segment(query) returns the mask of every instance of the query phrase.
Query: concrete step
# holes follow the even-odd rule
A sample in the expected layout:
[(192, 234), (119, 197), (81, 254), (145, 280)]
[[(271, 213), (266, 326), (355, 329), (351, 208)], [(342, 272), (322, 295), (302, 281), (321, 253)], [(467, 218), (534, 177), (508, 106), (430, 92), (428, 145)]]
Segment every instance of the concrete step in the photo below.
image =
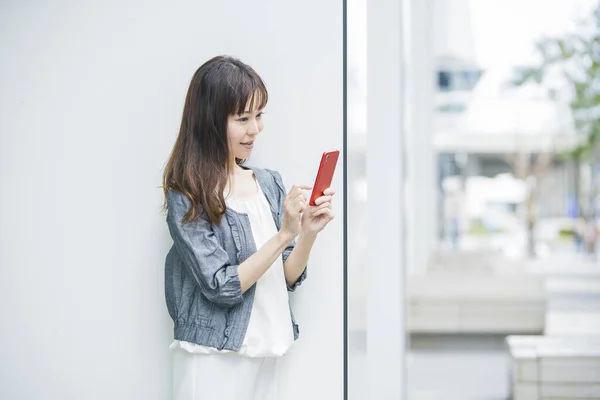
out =
[(506, 340), (511, 359), (511, 381), (514, 400), (534, 400), (548, 398), (589, 399), (600, 398), (600, 336), (509, 336)]
[(506, 334), (527, 333), (542, 333), (545, 325), (546, 305), (546, 295), (543, 277), (529, 275), (521, 273), (502, 275), (477, 275), (457, 272), (453, 273), (433, 273), (408, 277), (407, 291), (408, 295), (407, 310), (409, 331), (413, 333), (502, 333)]

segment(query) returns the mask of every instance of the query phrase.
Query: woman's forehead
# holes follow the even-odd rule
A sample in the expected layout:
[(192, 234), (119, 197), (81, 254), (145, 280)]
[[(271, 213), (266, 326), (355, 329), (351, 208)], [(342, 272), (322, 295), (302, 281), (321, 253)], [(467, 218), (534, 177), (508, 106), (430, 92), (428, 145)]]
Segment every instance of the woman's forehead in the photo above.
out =
[(261, 90), (257, 89), (250, 96), (247, 100), (243, 109), (241, 113), (252, 113), (261, 110), (266, 104), (266, 99), (264, 94)]

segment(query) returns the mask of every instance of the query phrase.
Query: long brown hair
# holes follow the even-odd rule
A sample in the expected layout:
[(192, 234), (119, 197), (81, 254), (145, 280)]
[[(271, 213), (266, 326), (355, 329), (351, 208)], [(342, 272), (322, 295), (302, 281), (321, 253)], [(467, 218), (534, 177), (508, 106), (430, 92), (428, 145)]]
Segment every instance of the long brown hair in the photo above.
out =
[[(163, 182), (165, 201), (164, 207), (167, 208), (167, 194), (169, 190), (179, 191), (189, 198), (192, 205), (182, 221), (194, 221), (205, 214), (212, 223), (219, 223), (226, 210), (224, 192), (232, 166), (230, 162), (230, 151), (228, 146), (227, 125), (229, 115), (241, 115), (248, 105), (251, 110), (264, 108), (268, 100), (268, 94), (264, 83), (260, 77), (251, 67), (236, 59), (229, 56), (216, 56), (200, 66), (193, 76), (187, 92), (179, 133), (173, 149), (164, 171)], [(244, 161), (235, 159), (238, 164)]]

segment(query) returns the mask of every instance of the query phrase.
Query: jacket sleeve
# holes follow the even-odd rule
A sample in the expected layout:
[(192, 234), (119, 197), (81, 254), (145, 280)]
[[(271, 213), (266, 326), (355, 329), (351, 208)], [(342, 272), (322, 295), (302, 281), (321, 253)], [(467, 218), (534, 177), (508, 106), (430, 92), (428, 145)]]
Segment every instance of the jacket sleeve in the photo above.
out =
[(208, 220), (201, 216), (197, 221), (183, 223), (182, 219), (189, 209), (191, 202), (187, 197), (178, 191), (170, 190), (167, 195), (167, 224), (176, 249), (189, 273), (196, 282), (201, 291), (207, 299), (223, 307), (231, 307), (243, 301), (237, 265), (231, 265), (227, 253), (220, 245), (212, 230), (211, 226)]
[[(279, 220), (278, 222), (280, 227), (282, 226), (284, 213), (284, 202), (287, 192), (285, 187), (281, 176), (279, 172), (271, 170), (268, 170), (272, 175), (279, 189)], [(304, 270), (295, 283), (287, 286), (288, 291), (293, 292), (299, 286), (300, 286), (307, 276), (307, 267), (305, 266)], [(283, 258), (284, 264), (293, 250), (295, 246), (296, 240), (294, 239), (285, 249), (282, 254)]]

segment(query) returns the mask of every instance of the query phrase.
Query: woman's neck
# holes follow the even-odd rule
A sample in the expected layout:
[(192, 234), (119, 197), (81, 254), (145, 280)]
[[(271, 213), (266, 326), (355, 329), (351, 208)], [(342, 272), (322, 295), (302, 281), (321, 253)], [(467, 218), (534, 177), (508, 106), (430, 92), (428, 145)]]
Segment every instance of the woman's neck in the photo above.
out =
[(244, 168), (239, 165), (238, 165), (235, 161), (230, 169), (230, 174), (232, 175), (236, 175), (244, 172)]
[(234, 165), (228, 178), (228, 183), (225, 191), (235, 197), (244, 198), (250, 196), (256, 193), (257, 191), (258, 184), (253, 175), (252, 170), (248, 170), (239, 165)]

